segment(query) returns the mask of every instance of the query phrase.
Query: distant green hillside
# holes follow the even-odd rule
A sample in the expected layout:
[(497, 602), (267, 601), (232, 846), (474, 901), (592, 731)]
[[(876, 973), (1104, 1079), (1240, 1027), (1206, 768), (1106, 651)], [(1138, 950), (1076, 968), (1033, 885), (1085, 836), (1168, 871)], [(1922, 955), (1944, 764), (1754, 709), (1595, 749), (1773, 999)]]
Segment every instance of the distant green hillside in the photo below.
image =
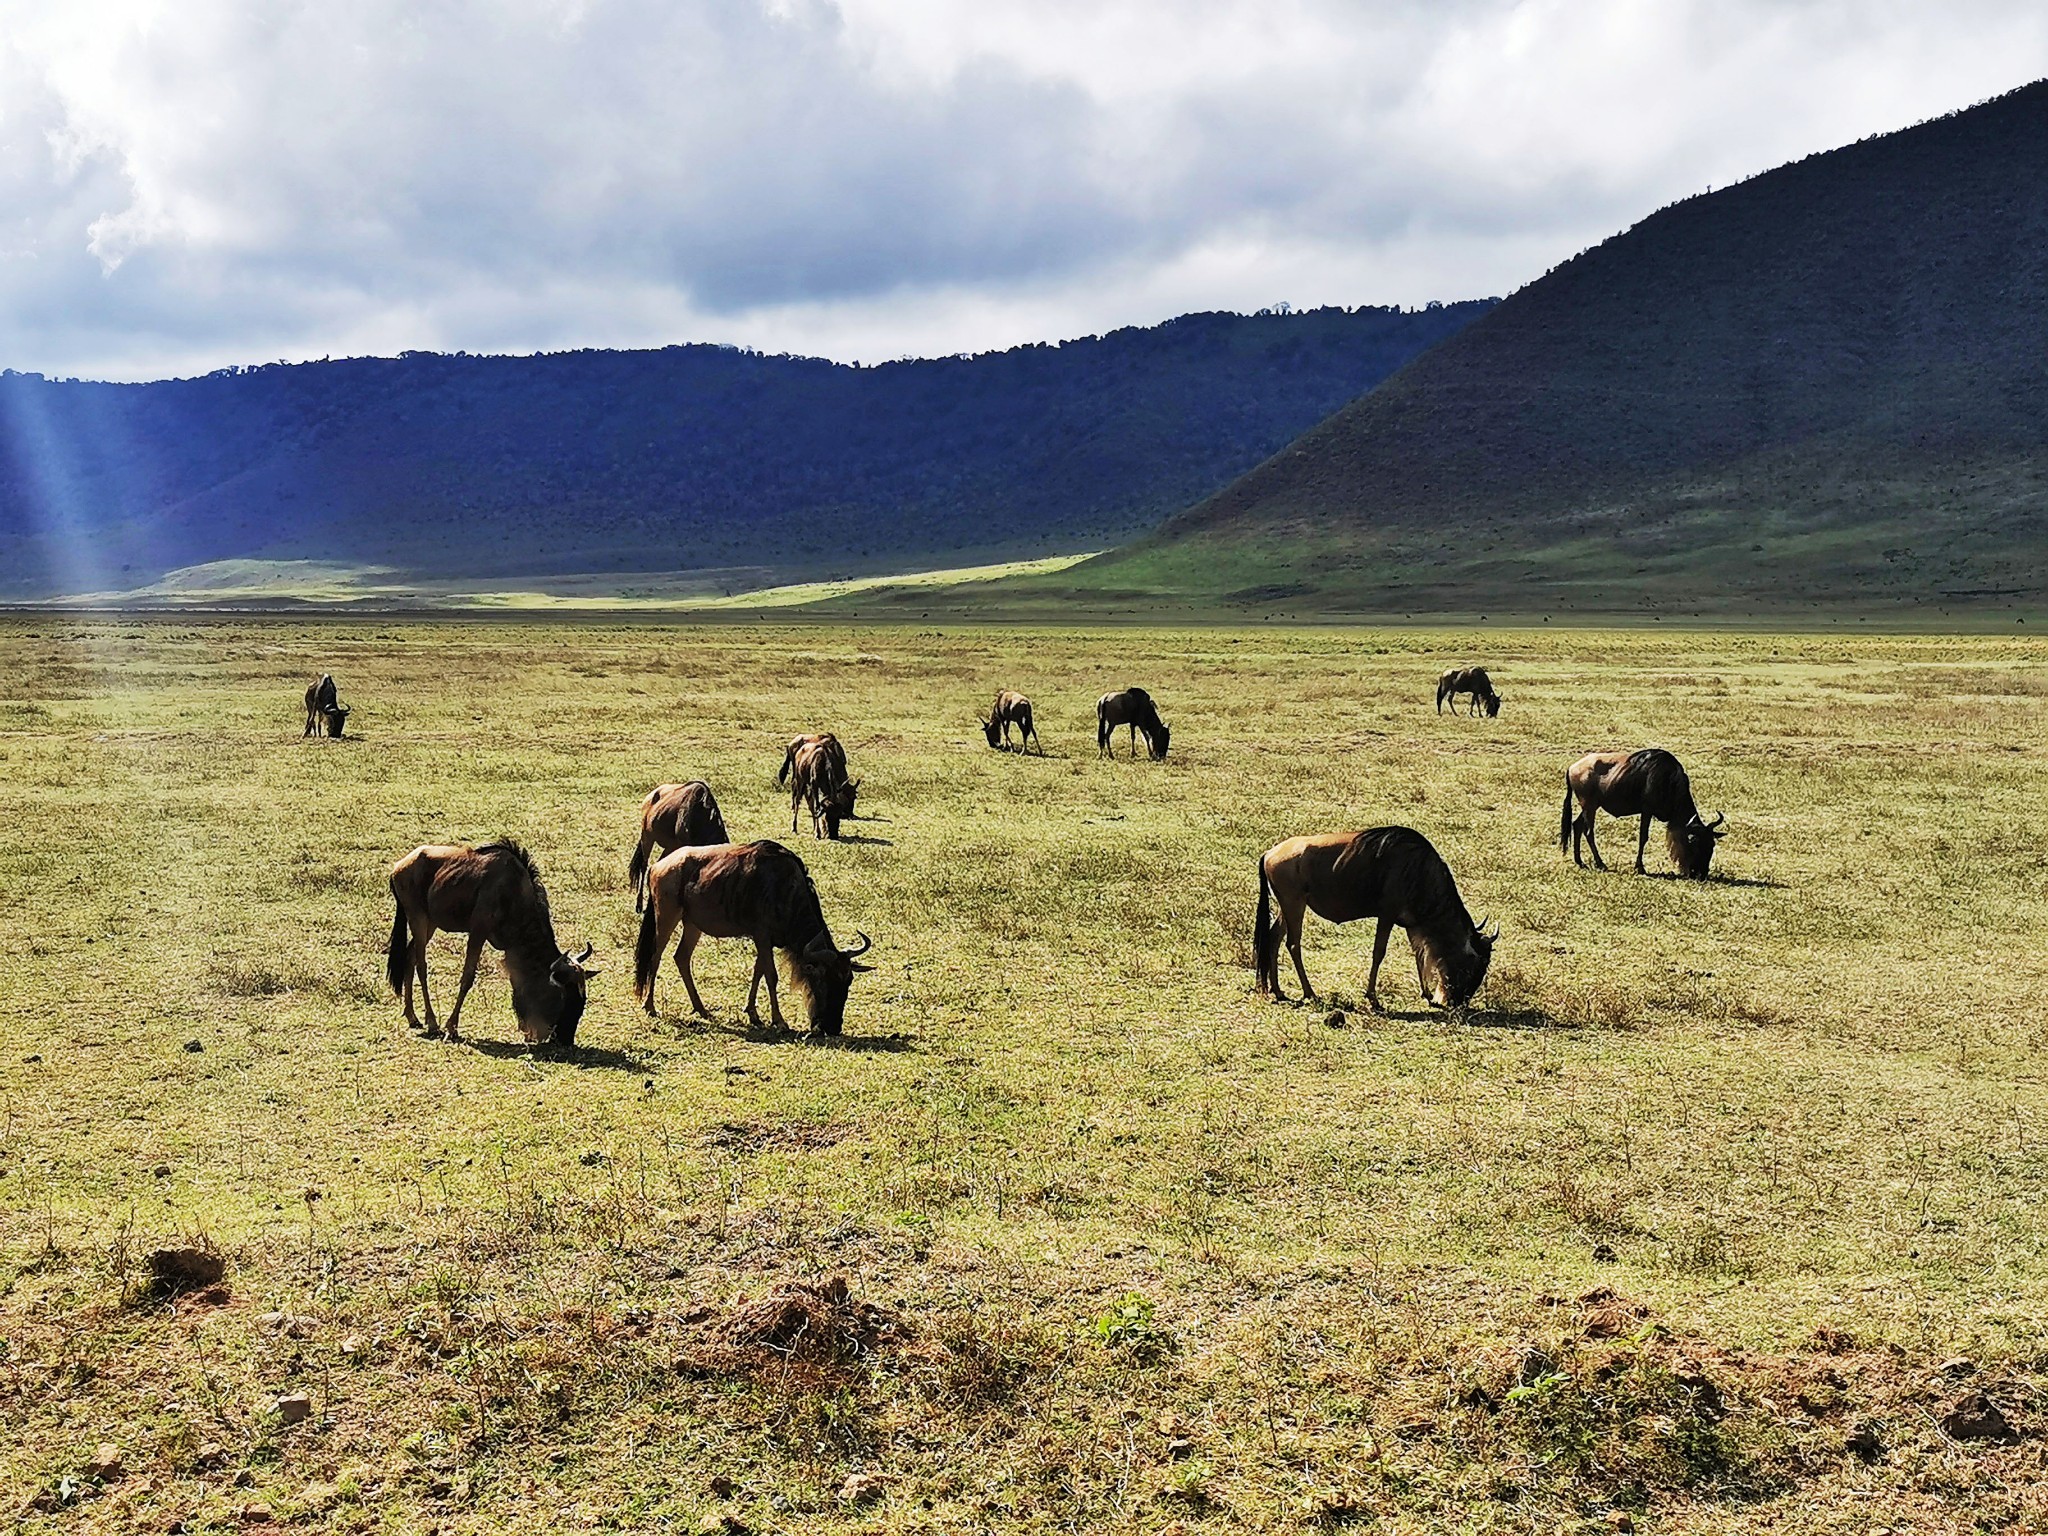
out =
[(1134, 536), (1211, 492), (1487, 309), (1477, 301), (1414, 311), (1367, 308), (1250, 316), (1203, 314), (1058, 345), (868, 367), (702, 346), (509, 358), (424, 354), (236, 370), (190, 380), (119, 386), (0, 374), (0, 597), (146, 588), (172, 572), (254, 561), (285, 572), (374, 573), (377, 581), (500, 588), (583, 572), (708, 573), (707, 581), (742, 588), (789, 576), (840, 576), (1101, 549)]
[(1061, 576), (1062, 587), (1094, 604), (1186, 602), (1314, 611), (1620, 614), (2036, 611), (2048, 595), (2048, 82), (1961, 113), (1809, 159), (1671, 207), (1551, 272), (1152, 537)]

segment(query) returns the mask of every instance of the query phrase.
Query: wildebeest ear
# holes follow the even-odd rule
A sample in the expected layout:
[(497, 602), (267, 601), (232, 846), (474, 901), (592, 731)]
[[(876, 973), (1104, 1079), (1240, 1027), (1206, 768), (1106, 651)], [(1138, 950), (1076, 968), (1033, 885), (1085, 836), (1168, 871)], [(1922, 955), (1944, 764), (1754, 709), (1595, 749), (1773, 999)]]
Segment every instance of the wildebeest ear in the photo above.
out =
[(860, 973), (869, 973), (877, 969), (874, 966), (858, 962), (850, 962), (850, 969), (855, 972)]

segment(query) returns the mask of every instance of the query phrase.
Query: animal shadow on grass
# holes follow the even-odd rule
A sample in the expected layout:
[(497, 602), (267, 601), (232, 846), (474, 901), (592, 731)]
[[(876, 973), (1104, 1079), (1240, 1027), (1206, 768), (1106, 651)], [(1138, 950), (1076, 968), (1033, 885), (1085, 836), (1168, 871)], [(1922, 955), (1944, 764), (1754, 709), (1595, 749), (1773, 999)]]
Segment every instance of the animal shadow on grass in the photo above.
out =
[(771, 1024), (754, 1022), (741, 1013), (729, 1018), (716, 1016), (704, 1018), (689, 1014), (665, 1018), (683, 1035), (702, 1034), (720, 1034), (752, 1044), (800, 1044), (851, 1052), (915, 1052), (920, 1050), (913, 1037), (902, 1034), (862, 1036), (844, 1034), (837, 1036), (814, 1035), (808, 1029), (792, 1028), (778, 1029)]
[[(1782, 882), (1765, 878), (1749, 878), (1710, 873), (1699, 883), (1723, 887), (1781, 890), (1790, 888)], [(1687, 878), (1671, 870), (1648, 871), (1642, 878), (1666, 881), (1677, 881)]]
[(893, 841), (886, 838), (842, 833), (837, 840), (842, 843), (847, 844), (893, 847)]
[(628, 1051), (583, 1044), (568, 1047), (552, 1046), (533, 1047), (517, 1042), (492, 1040), (473, 1040), (466, 1037), (459, 1043), (479, 1053), (498, 1059), (530, 1058), (537, 1063), (546, 1062), (567, 1066), (610, 1069), (643, 1074), (655, 1071), (656, 1065)]

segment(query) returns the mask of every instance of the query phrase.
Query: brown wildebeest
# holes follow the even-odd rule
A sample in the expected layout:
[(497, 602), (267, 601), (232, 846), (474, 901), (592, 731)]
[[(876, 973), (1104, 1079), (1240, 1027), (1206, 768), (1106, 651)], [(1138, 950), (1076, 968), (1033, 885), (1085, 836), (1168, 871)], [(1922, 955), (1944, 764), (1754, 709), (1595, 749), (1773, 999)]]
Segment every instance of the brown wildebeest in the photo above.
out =
[(1031, 745), (1038, 744), (1039, 754), (1044, 755), (1035, 730), (1031, 700), (1014, 690), (1002, 689), (996, 693), (991, 714), (980, 722), (991, 747), (1009, 748), (1011, 725), (1016, 725), (1020, 732), (1019, 750), (1028, 750)]
[(778, 1001), (774, 951), (781, 950), (789, 962), (791, 983), (806, 997), (811, 1031), (834, 1036), (840, 1034), (853, 973), (872, 969), (855, 961), (871, 944), (863, 933), (854, 949), (837, 949), (824, 919), (816, 890), (801, 859), (780, 843), (764, 842), (681, 848), (659, 860), (650, 873), (650, 898), (643, 916), (635, 951), (635, 990), (650, 1015), (655, 1015), (655, 983), (661, 957), (679, 925), (683, 932), (674, 959), (695, 1012), (709, 1016), (694, 983), (690, 957), (701, 937), (753, 939), (758, 952), (747, 1004), (747, 1016), (758, 1026), (756, 999), (763, 980), (767, 984), (773, 1026), (786, 1028)]
[[(1305, 909), (1338, 924), (1372, 916), (1378, 920), (1366, 997), (1374, 1011), (1381, 1011), (1375, 985), (1393, 926), (1405, 928), (1415, 953), (1421, 992), (1433, 1006), (1462, 1008), (1483, 983), (1499, 926), (1490, 934), (1472, 920), (1444, 860), (1423, 835), (1404, 827), (1294, 837), (1273, 846), (1259, 860), (1259, 891), (1253, 938), (1258, 991), (1282, 1000), (1277, 956), (1283, 935), (1307, 1000), (1317, 999), (1302, 962), (1300, 937)], [(1280, 920), (1272, 921), (1269, 904), (1278, 899)]]
[(796, 830), (799, 805), (809, 807), (815, 836), (838, 839), (841, 820), (852, 815), (859, 781), (847, 779), (844, 752), (835, 738), (829, 735), (813, 738), (798, 738), (789, 745), (781, 777), (787, 777), (792, 799), (792, 834)]
[[(1686, 772), (1674, 755), (1662, 749), (1650, 748), (1631, 753), (1618, 751), (1588, 754), (1567, 769), (1559, 838), (1560, 852), (1569, 844), (1575, 863), (1583, 867), (1580, 840), (1592, 851), (1595, 867), (1605, 869), (1594, 835), (1596, 812), (1603, 810), (1618, 817), (1640, 816), (1636, 872), (1645, 874), (1644, 853), (1652, 820), (1665, 822), (1667, 848), (1682, 877), (1705, 879), (1726, 818), (1722, 812), (1709, 824), (1696, 807)], [(1574, 795), (1580, 806), (1576, 819), (1573, 813)]]
[(664, 784), (651, 791), (642, 801), (642, 824), (637, 847), (629, 862), (629, 879), (634, 889), (636, 912), (644, 909), (650, 850), (657, 847), (665, 854), (680, 846), (722, 844), (731, 840), (712, 791), (700, 780), (681, 784)]
[(345, 719), (347, 711), (339, 707), (336, 683), (331, 674), (324, 674), (306, 688), (304, 697), (305, 721), (302, 738), (318, 734), (320, 722), (325, 719), (330, 735), (338, 737), (341, 733), (333, 718), (337, 712)]
[(1447, 669), (1440, 677), (1437, 689), (1437, 711), (1441, 714), (1446, 700), (1450, 701), (1453, 713), (1457, 713), (1457, 700), (1460, 695), (1470, 696), (1470, 712), (1477, 713), (1482, 706), (1489, 718), (1497, 716), (1501, 706), (1501, 699), (1494, 689), (1483, 666)]
[(531, 1044), (571, 1046), (586, 1003), (586, 983), (598, 970), (586, 966), (592, 946), (571, 957), (556, 942), (546, 892), (531, 858), (518, 844), (507, 841), (474, 848), (456, 845), (425, 845), (396, 862), (389, 878), (396, 908), (387, 950), (387, 977), (394, 992), (402, 996), (408, 1025), (422, 1028), (412, 1000), (415, 977), (426, 1013), (425, 1033), (439, 1034), (428, 990), (426, 949), (438, 929), (468, 934), (468, 950), (454, 1008), (447, 1021), (447, 1038), (458, 1040), (459, 1015), (486, 943), (503, 952), (515, 1017)]
[(1131, 756), (1135, 757), (1135, 742), (1140, 731), (1146, 736), (1149, 757), (1156, 760), (1167, 757), (1170, 729), (1160, 718), (1149, 694), (1142, 688), (1133, 687), (1103, 695), (1098, 702), (1098, 752), (1114, 755), (1111, 740), (1115, 728), (1129, 726), (1131, 731)]

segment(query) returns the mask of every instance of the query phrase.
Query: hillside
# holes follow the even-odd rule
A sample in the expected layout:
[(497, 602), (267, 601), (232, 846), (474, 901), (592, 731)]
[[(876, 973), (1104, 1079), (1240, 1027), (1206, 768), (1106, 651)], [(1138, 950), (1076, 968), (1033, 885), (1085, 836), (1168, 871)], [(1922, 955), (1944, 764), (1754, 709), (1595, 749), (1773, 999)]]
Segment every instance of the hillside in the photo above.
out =
[(1253, 316), (1202, 314), (1059, 345), (865, 367), (707, 346), (511, 357), (424, 354), (255, 368), (138, 386), (0, 375), (0, 594), (130, 590), (173, 570), (214, 561), (303, 561), (384, 566), (437, 579), (754, 567), (777, 573), (831, 573), (963, 562), (968, 553), (1037, 554), (1098, 548), (1132, 537), (1209, 493), (1485, 310), (1477, 301), (1412, 312), (1367, 308)]
[(2041, 605), (2048, 538), (2048, 82), (1949, 117), (1811, 158), (1671, 207), (1557, 268), (1148, 540), (1068, 574), (1086, 590), (1137, 597), (1167, 593), (1362, 611), (1772, 612), (1834, 606), (1940, 609)]

